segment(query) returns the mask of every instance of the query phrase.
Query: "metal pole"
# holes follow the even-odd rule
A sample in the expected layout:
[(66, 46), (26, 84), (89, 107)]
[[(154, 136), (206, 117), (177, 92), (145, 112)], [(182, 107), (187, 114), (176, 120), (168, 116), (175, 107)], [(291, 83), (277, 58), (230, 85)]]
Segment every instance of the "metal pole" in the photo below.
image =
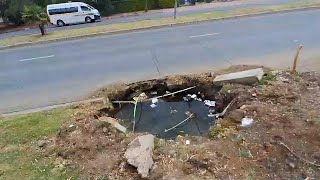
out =
[(174, 9), (174, 19), (176, 19), (177, 11), (177, 0), (175, 0)]
[(145, 0), (145, 12), (149, 11), (148, 10), (148, 0)]

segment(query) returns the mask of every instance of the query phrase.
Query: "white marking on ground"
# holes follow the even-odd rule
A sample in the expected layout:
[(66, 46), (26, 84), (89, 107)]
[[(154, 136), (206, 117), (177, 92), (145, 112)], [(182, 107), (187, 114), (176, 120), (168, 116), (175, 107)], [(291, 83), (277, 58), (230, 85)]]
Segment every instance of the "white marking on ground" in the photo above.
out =
[(56, 55), (48, 55), (50, 56), (46, 56), (31, 58), (19, 60), (20, 62), (29, 61), (41, 59), (50, 58), (54, 57)]
[(200, 37), (211, 36), (221, 34), (219, 33), (207, 33), (209, 34), (205, 34), (199, 35), (189, 36), (189, 38), (196, 38)]

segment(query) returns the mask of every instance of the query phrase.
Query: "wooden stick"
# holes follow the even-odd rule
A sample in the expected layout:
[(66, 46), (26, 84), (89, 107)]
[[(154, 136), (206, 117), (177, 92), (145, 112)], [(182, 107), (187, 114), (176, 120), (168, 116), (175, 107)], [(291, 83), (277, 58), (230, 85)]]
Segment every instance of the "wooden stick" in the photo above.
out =
[(301, 50), (303, 46), (301, 44), (297, 50), (296, 54), (294, 58), (293, 65), (291, 73), (293, 74), (296, 73), (296, 70), (298, 58)]
[(186, 88), (178, 91), (166, 94), (164, 94), (164, 95), (151, 98), (150, 98), (144, 101), (149, 101), (155, 98), (157, 98), (157, 99), (169, 96), (182, 92), (195, 88), (197, 86), (193, 86), (193, 87)]
[(302, 157), (297, 154), (292, 150), (284, 143), (280, 141), (279, 140), (278, 144), (283, 146), (284, 147), (291, 153), (299, 159), (304, 162), (311, 165), (318, 167), (320, 167), (320, 164), (315, 163), (308, 160)]
[(168, 129), (165, 129), (164, 132), (167, 132), (173, 129), (174, 129), (183, 123), (191, 118), (195, 117), (194, 116), (192, 113), (190, 116), (176, 125)]

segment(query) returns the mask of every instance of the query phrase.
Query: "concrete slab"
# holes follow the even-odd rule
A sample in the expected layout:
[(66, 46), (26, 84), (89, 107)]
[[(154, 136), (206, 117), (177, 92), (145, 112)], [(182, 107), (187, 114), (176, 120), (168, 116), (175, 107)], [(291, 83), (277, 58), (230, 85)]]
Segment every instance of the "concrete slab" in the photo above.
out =
[(264, 72), (262, 68), (259, 68), (255, 69), (243, 71), (232, 73), (221, 75), (217, 76), (213, 81), (214, 84), (217, 85), (222, 85), (222, 83), (233, 83), (244, 84), (248, 85), (253, 84), (259, 82), (262, 78), (264, 74)]

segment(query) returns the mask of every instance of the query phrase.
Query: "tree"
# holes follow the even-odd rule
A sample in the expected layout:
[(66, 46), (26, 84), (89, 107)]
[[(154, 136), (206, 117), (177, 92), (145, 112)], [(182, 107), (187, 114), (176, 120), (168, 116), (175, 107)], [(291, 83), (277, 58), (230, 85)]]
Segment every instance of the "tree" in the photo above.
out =
[(30, 23), (34, 23), (38, 25), (42, 35), (45, 35), (46, 33), (45, 25), (48, 24), (48, 18), (46, 13), (40, 6), (36, 5), (31, 5), (29, 6), (25, 6), (22, 15), (22, 19), (26, 22)]
[(4, 15), (3, 15), (5, 19), (6, 19), (10, 22), (12, 22), (18, 25), (21, 24), (23, 24), (22, 17), (22, 13), (24, 6), (29, 5), (32, 3), (31, 0), (8, 0), (3, 2), (7, 3), (7, 7), (4, 11)]

